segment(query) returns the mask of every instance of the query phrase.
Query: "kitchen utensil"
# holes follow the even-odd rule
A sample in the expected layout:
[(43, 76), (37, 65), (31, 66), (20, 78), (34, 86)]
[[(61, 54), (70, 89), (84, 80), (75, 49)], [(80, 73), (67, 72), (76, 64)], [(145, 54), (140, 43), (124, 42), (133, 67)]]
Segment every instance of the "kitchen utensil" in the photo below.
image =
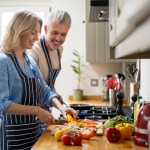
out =
[(130, 78), (130, 81), (134, 83), (135, 81), (136, 75), (137, 77), (138, 70), (135, 65), (136, 64), (130, 64), (132, 65), (128, 65), (125, 67), (125, 71), (126, 75)]
[(116, 90), (112, 89), (109, 89), (109, 106), (116, 106), (116, 102), (117, 104), (116, 99)]
[(122, 92), (123, 90), (123, 88), (125, 77), (123, 74), (119, 73), (114, 75), (116, 76), (114, 77), (116, 77), (119, 84), (117, 91), (118, 91)]
[(57, 125), (62, 125), (66, 123), (67, 123), (69, 122), (65, 119), (55, 119), (55, 123), (52, 124)]
[(109, 96), (108, 89), (106, 85), (106, 80), (109, 78), (106, 76), (102, 77), (101, 78), (101, 79), (103, 83), (103, 88), (102, 92), (103, 96), (102, 94), (103, 97), (103, 101), (109, 101)]
[(76, 110), (84, 110), (82, 109), (87, 110), (88, 110), (94, 105), (90, 104), (69, 104), (68, 106), (75, 109)]
[(119, 73), (114, 75), (116, 76), (114, 77), (116, 77), (120, 79), (125, 80), (125, 76), (123, 74)]

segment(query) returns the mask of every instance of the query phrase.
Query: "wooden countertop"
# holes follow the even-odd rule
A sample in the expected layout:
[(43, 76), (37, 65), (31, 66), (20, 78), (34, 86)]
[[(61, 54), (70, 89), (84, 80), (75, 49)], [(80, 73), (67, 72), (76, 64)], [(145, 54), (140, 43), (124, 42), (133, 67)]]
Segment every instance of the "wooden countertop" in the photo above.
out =
[[(104, 101), (102, 97), (103, 96), (85, 96), (84, 95), (83, 100), (77, 101), (73, 100), (73, 97), (71, 96), (69, 96), (67, 103), (70, 104), (93, 104), (95, 106), (110, 106), (108, 101)], [(124, 100), (124, 105), (127, 105), (128, 103), (128, 101), (126, 100)]]
[(49, 128), (49, 129), (46, 130), (35, 144), (32, 148), (32, 150), (58, 150), (56, 149), (65, 150), (92, 150), (90, 149), (99, 150), (117, 150), (115, 149), (124, 150), (148, 150), (147, 148), (141, 147), (134, 144), (133, 137), (132, 137), (128, 140), (121, 140), (117, 143), (109, 143), (105, 136), (96, 136), (92, 138), (89, 140), (83, 140), (82, 145), (78, 146), (71, 146), (65, 145), (60, 141), (55, 140), (54, 136), (51, 136)]
[(68, 104), (91, 104), (95, 106), (109, 106), (109, 102), (101, 100), (96, 100), (92, 99), (94, 100), (84, 100), (80, 101), (68, 100)]
[(91, 104), (97, 106), (109, 106), (109, 102), (107, 101), (103, 101), (103, 100), (102, 96), (83, 96), (83, 100), (77, 101), (73, 100), (73, 96), (69, 96), (68, 98), (68, 102), (66, 103), (71, 104)]

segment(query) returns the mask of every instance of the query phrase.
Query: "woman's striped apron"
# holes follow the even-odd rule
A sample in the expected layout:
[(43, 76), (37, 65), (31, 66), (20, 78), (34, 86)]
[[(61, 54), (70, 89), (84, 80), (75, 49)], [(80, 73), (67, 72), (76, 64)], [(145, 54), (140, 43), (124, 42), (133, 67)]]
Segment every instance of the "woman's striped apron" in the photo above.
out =
[[(41, 133), (39, 122), (39, 121), (35, 119), (35, 115), (15, 115), (7, 114), (9, 115), (5, 115), (2, 122), (2, 136), (1, 149), (4, 150), (30, 150), (40, 135)], [(20, 104), (25, 105), (33, 106), (37, 106), (39, 101), (41, 98), (41, 90), (40, 85), (38, 79), (34, 78), (28, 78), (22, 71), (17, 61), (16, 57), (11, 57), (19, 74), (20, 78), (21, 77), (23, 85), (23, 91), (22, 98)], [(26, 57), (27, 58), (29, 63), (30, 63), (28, 58)]]

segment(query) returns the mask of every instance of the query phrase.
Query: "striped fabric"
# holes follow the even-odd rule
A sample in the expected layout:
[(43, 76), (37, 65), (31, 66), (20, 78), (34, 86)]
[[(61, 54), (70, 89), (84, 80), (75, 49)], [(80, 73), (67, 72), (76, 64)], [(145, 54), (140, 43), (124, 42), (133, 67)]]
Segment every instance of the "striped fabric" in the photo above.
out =
[[(3, 120), (2, 123), (2, 128), (1, 150), (30, 150), (40, 135), (41, 133), (40, 125), (39, 121), (34, 118), (37, 116), (31, 115), (15, 115), (7, 114), (9, 115), (5, 115)], [(11, 57), (13, 61), (21, 79), (22, 79), (23, 89), (22, 99), (20, 103), (20, 104), (24, 105), (37, 106), (41, 97), (41, 93), (40, 84), (37, 78), (28, 78), (22, 71), (19, 65), (16, 57)]]

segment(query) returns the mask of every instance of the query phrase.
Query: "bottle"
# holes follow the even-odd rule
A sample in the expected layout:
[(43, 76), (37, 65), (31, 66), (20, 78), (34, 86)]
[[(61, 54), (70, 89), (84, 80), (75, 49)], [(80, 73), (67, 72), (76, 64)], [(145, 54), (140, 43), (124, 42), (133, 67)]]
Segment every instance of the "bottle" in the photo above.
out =
[(142, 97), (143, 96), (137, 96), (137, 100), (134, 104), (134, 124), (136, 124), (137, 116), (141, 105)]
[(130, 105), (132, 110), (131, 119), (134, 119), (134, 105), (137, 100), (137, 98), (138, 94), (136, 93), (134, 93), (131, 98), (131, 100), (132, 100)]

